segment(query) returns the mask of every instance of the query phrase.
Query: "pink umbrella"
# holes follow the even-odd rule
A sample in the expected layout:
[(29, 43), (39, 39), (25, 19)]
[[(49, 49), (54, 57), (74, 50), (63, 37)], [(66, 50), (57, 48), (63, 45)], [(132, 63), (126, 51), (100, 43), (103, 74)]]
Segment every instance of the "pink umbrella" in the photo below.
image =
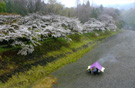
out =
[(89, 66), (88, 65), (88, 69), (91, 69), (95, 67), (101, 71), (104, 72), (105, 68), (99, 64), (100, 63), (96, 61), (96, 62)]

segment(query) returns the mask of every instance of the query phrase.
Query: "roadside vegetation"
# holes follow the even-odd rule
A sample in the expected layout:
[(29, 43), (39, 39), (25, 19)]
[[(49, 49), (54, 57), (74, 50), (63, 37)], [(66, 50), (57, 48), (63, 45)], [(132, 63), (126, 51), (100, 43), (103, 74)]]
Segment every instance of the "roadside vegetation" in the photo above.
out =
[[(17, 52), (14, 50), (7, 50), (6, 53), (11, 53), (11, 55), (8, 54), (4, 56), (8, 56), (3, 60), (8, 61), (9, 61), (8, 65), (5, 65), (5, 66), (1, 72), (1, 75), (5, 74), (14, 72), (12, 75), (12, 77), (8, 77), (10, 78), (4, 82), (4, 78), (3, 81), (4, 83), (1, 82), (0, 84), (0, 88), (26, 88), (32, 86), (30, 85), (36, 86), (42, 85), (40, 87), (36, 87), (39, 88), (43, 88), (41, 87), (43, 85), (46, 86), (48, 88), (52, 88), (47, 86), (51, 85), (50, 86), (54, 83), (57, 83), (57, 79), (54, 77), (50, 76), (50, 73), (60, 68), (65, 65), (76, 61), (82, 57), (82, 56), (93, 48), (95, 47), (95, 45), (104, 39), (117, 33), (119, 31), (106, 31), (104, 32), (98, 31), (89, 33), (81, 34), (77, 34), (69, 35), (68, 37), (72, 39), (72, 41), (68, 41), (63, 38), (59, 38), (55, 39), (51, 38), (46, 40), (47, 41), (41, 42), (44, 43), (40, 46), (37, 46), (34, 52), (30, 55), (24, 56), (19, 55), (17, 56), (12, 55), (14, 54), (16, 54), (11, 52)], [(17, 70), (21, 72), (18, 73), (18, 72), (15, 73), (14, 71), (18, 68), (21, 70)], [(53, 81), (48, 85), (48, 81), (46, 81), (51, 79)], [(96, 36), (95, 33), (98, 33), (99, 35), (100, 36)], [(17, 64), (14, 64), (12, 63), (16, 63)], [(6, 76), (5, 79), (7, 79)], [(23, 68), (19, 68), (20, 67), (21, 67)], [(8, 69), (7, 71), (5, 70)], [(84, 46), (85, 45), (87, 46)], [(50, 59), (47, 59), (48, 58)], [(26, 67), (27, 66), (29, 67)]]

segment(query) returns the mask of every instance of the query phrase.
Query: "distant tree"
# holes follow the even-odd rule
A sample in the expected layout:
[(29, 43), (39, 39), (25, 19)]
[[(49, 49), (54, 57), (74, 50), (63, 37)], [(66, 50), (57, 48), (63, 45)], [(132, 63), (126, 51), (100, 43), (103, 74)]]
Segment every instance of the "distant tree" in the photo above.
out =
[(54, 14), (55, 14), (55, 10), (56, 8), (55, 7), (57, 2), (55, 1), (57, 0), (49, 0), (47, 5), (46, 6), (47, 11), (46, 9), (47, 13)]
[(81, 4), (79, 0), (76, 0), (77, 7), (75, 9), (75, 13), (77, 17), (82, 21), (80, 22), (84, 22), (83, 23), (89, 20), (91, 12), (91, 9), (89, 0), (83, 0), (83, 4)]
[(6, 5), (4, 1), (0, 1), (0, 12), (6, 12)]
[(69, 17), (75, 17), (76, 13), (75, 15), (75, 10), (72, 6), (72, 8), (65, 8), (64, 11), (63, 15)]
[(135, 12), (135, 9), (129, 9), (131, 10), (124, 11), (122, 12), (122, 16), (124, 20), (125, 24), (126, 22), (125, 27), (126, 29), (130, 29), (135, 30), (135, 19), (134, 21), (135, 17), (135, 14), (134, 16)]
[(115, 19), (117, 19), (120, 14), (120, 11), (118, 9), (110, 8), (104, 8), (103, 14), (107, 14), (111, 16)]
[(87, 5), (82, 4), (84, 5), (80, 5), (79, 7), (78, 14), (78, 18), (82, 21), (80, 22), (84, 22), (83, 23), (89, 20), (91, 12), (91, 8), (86, 6)]
[(101, 15), (104, 9), (103, 5), (100, 5), (99, 10), (99, 11)]
[(83, 4), (86, 5), (89, 0), (83, 0)]
[(90, 3), (89, 0), (88, 0), (86, 4), (87, 7), (90, 7)]
[(63, 13), (64, 6), (62, 4), (58, 3), (55, 4), (54, 12), (55, 14), (59, 14), (62, 15)]
[(79, 10), (79, 5), (81, 5), (80, 0), (76, 0), (76, 15), (78, 18)]
[(28, 12), (31, 13), (42, 11), (40, 10), (43, 8), (43, 4), (41, 3), (44, 3), (40, 0), (26, 0), (27, 5), (25, 6), (28, 8)]
[(91, 13), (90, 17), (94, 18), (98, 18), (98, 17), (100, 14), (99, 9), (97, 8), (93, 8)]
[(10, 0), (5, 0), (6, 6), (6, 10), (8, 13), (12, 13), (12, 1)]
[(75, 8), (71, 7), (73, 8), (70, 8), (70, 16), (68, 17), (75, 17)]
[(49, 4), (54, 4), (58, 1), (55, 0), (49, 0)]

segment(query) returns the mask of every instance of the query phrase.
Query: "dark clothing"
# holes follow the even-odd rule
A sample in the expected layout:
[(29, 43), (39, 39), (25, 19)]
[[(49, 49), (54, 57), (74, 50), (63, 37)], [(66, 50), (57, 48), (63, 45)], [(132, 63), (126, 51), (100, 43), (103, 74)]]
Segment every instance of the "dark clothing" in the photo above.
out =
[(94, 74), (99, 74), (97, 67), (94, 71)]

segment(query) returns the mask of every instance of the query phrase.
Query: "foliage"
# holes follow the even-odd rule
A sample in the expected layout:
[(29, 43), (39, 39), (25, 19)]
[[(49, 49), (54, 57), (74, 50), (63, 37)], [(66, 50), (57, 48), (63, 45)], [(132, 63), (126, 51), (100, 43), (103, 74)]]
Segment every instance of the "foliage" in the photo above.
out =
[[(32, 53), (34, 49), (34, 46), (39, 45), (41, 44), (37, 41), (42, 41), (48, 37), (53, 37), (55, 38), (65, 36), (68, 34), (71, 34), (77, 32), (81, 32), (82, 28), (79, 26), (81, 25), (79, 21), (76, 19), (72, 19), (64, 17), (56, 16), (47, 16), (31, 15), (32, 16), (27, 16), (23, 18), (20, 17), (20, 16), (1, 16), (1, 19), (5, 19), (3, 18), (8, 19), (2, 22), (3, 24), (2, 26), (1, 24), (0, 31), (1, 35), (0, 36), (1, 42), (5, 42), (5, 43), (10, 41), (10, 45), (14, 46), (18, 46), (18, 45), (22, 47), (22, 50), (19, 51), (18, 54), (27, 55), (27, 53)], [(20, 20), (18, 21), (16, 20), (17, 21), (16, 23), (12, 22), (15, 21), (14, 17), (15, 18)], [(34, 21), (32, 23), (32, 20), (36, 20)], [(8, 20), (10, 18), (9, 22)], [(7, 23), (9, 24), (4, 24)], [(45, 22), (47, 23), (44, 23)]]
[(122, 15), (125, 25), (124, 27), (127, 29), (135, 30), (135, 19), (134, 21), (135, 17), (135, 14), (134, 16), (135, 12), (135, 9), (129, 9), (131, 10), (123, 11), (121, 15)]
[(73, 41), (80, 42), (81, 38), (81, 35), (77, 34), (72, 34), (74, 35), (69, 35), (68, 37), (73, 40)]
[(93, 8), (92, 10), (91, 17), (94, 18), (98, 18), (100, 14), (99, 15), (99, 11), (98, 8)]
[(50, 14), (61, 15), (72, 17), (74, 16), (74, 9), (72, 8), (65, 8), (64, 5), (63, 6), (60, 2), (59, 4), (56, 0), (48, 0), (48, 3), (43, 2), (45, 1), (39, 0), (5, 0), (6, 6), (6, 11), (9, 13), (15, 13), (20, 14), (24, 16), (29, 14), (30, 13), (34, 13), (38, 12), (38, 13), (46, 15)]
[[(117, 27), (116, 27), (112, 17), (107, 15), (100, 18), (106, 18), (104, 19), (97, 20), (95, 19), (90, 19), (88, 22), (84, 23), (84, 25), (80, 23), (80, 21), (76, 18), (68, 18), (63, 16), (53, 15), (42, 16), (37, 14), (32, 14), (29, 16), (22, 17), (18, 15), (5, 16), (1, 15), (0, 17), (1, 21), (0, 30), (0, 40), (1, 44), (7, 44), (10, 48), (11, 46), (15, 47), (16, 46), (21, 48), (21, 49), (18, 53), (18, 54), (25, 55), (30, 54), (34, 51), (34, 47), (38, 45), (42, 45), (38, 42), (43, 41), (47, 38), (51, 37), (52, 38), (62, 37), (66, 37), (67, 35), (81, 33), (87, 33), (96, 30), (103, 30), (101, 31), (110, 30), (116, 30)], [(69, 39), (68, 37), (67, 39)]]
[(0, 12), (6, 12), (6, 4), (4, 2), (0, 2)]
[(84, 0), (82, 5), (80, 2), (80, 0), (76, 0), (76, 7), (72, 7), (70, 8), (66, 7), (57, 0), (50, 0), (46, 1), (40, 0), (4, 0), (4, 2), (6, 5), (6, 11), (7, 13), (11, 13), (22, 14), (20, 15), (25, 16), (31, 13), (37, 13), (45, 15), (52, 14), (65, 16), (70, 17), (75, 17), (79, 18), (79, 20), (83, 23), (87, 22), (89, 19), (90, 18), (97, 18), (101, 15), (103, 14), (107, 14), (113, 17), (116, 22), (117, 22), (117, 26), (120, 27), (119, 24), (120, 26), (122, 22), (120, 18), (120, 11), (118, 9), (110, 8), (106, 8), (101, 5), (98, 7), (91, 6), (89, 0)]
[(104, 8), (102, 12), (102, 14), (106, 14), (113, 17), (114, 20), (116, 25), (117, 25), (118, 28), (122, 28), (124, 25), (123, 19), (120, 13), (121, 13), (121, 11), (117, 9), (113, 8)]
[(91, 12), (91, 7), (86, 4), (78, 4), (76, 10), (76, 15), (82, 23), (87, 22), (89, 19), (91, 15), (90, 16)]
[(43, 5), (42, 1), (40, 0), (5, 0), (7, 12), (10, 13), (17, 13), (23, 15), (23, 16), (28, 14), (29, 13), (34, 13), (41, 10)]

